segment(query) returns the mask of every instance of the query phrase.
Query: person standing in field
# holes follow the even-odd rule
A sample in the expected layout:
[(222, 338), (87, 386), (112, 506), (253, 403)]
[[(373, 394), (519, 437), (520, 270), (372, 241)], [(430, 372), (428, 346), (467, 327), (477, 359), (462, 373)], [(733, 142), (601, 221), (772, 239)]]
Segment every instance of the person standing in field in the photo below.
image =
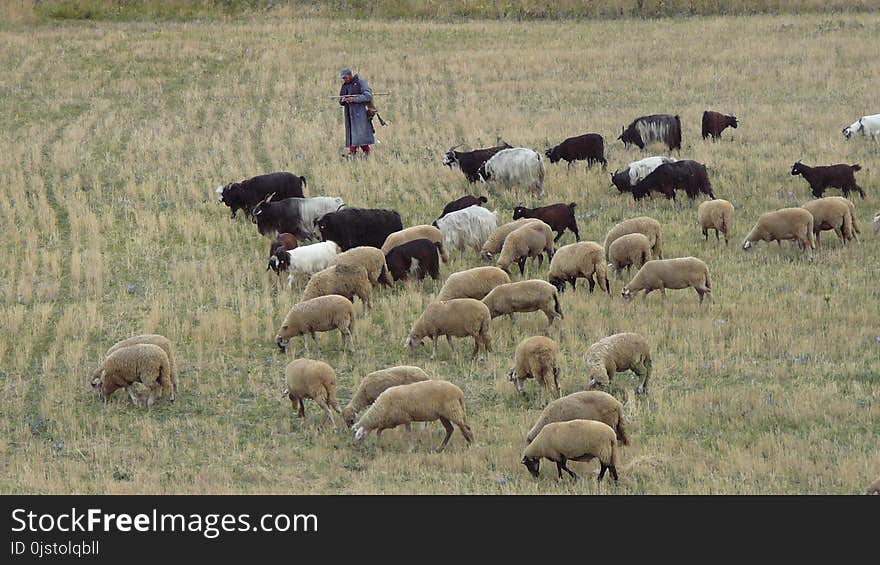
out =
[(371, 145), (375, 143), (374, 130), (367, 108), (368, 104), (372, 101), (373, 93), (367, 81), (352, 72), (351, 68), (345, 66), (340, 73), (340, 77), (343, 82), (340, 92), (339, 102), (344, 108), (345, 130), (345, 142), (349, 150), (349, 154), (353, 156), (360, 146), (365, 156), (369, 155)]

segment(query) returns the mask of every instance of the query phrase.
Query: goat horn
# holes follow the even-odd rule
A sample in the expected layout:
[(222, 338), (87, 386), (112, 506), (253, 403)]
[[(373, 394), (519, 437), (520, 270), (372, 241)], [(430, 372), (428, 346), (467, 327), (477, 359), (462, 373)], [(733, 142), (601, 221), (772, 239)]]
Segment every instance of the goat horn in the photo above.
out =
[(448, 150), (449, 152), (453, 151), (457, 148), (465, 144), (463, 143), (459, 143), (459, 144), (452, 147)]

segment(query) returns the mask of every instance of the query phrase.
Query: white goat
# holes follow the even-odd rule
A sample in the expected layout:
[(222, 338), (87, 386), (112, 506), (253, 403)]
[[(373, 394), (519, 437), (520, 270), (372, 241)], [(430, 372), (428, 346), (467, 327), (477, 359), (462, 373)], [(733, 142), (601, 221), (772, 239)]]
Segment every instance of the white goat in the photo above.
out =
[(288, 288), (292, 287), (294, 275), (298, 272), (310, 275), (327, 268), (334, 257), (339, 253), (340, 249), (337, 243), (330, 241), (326, 241), (298, 247), (285, 252), (289, 258), (289, 267), (290, 273), (288, 277)]
[(439, 228), (444, 237), (444, 242), (447, 249), (456, 249), (462, 252), (468, 247), (473, 248), (479, 252), (483, 245), (497, 226), (498, 219), (497, 211), (491, 211), (481, 206), (474, 205), (467, 208), (452, 212), (434, 222), (435, 226)]
[(876, 142), (880, 137), (880, 114), (873, 114), (875, 115), (864, 116), (849, 126), (841, 130), (844, 136), (848, 141), (854, 134), (861, 133), (865, 137), (869, 136)]
[(545, 175), (545, 169), (543, 159), (540, 153), (528, 148), (517, 147), (500, 151), (482, 165), (479, 174), (485, 182), (498, 183), (507, 188), (518, 185), (527, 187), (543, 196), (543, 183)]
[(658, 167), (662, 164), (676, 162), (675, 158), (663, 156), (652, 156), (630, 163), (628, 169), (630, 182), (630, 186), (635, 186), (645, 178)]

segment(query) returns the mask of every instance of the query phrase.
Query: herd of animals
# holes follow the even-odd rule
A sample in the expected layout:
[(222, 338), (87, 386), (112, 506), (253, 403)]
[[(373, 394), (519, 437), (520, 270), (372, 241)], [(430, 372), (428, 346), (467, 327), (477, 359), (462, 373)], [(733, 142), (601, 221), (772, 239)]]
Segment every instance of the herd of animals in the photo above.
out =
[[(344, 349), (354, 352), (355, 298), (369, 311), (373, 289), (412, 278), (440, 279), (440, 263), (448, 263), (451, 253), (473, 251), (490, 264), (452, 273), (413, 325), (405, 344), (411, 350), (431, 338), (433, 360), (442, 335), (454, 352), (453, 338), (469, 337), (474, 340), (473, 356), (492, 353), (492, 320), (502, 315), (542, 311), (550, 324), (563, 316), (559, 294), (581, 278), (611, 295), (607, 271), (638, 270), (621, 292), (624, 301), (654, 291), (694, 288), (701, 302), (713, 292), (708, 266), (696, 257), (663, 258), (661, 223), (647, 216), (626, 219), (609, 230), (603, 243), (581, 242), (573, 203), (558, 203), (535, 208), (515, 207), (511, 222), (499, 224), (498, 212), (487, 209), (488, 197), (467, 195), (448, 203), (433, 223), (405, 227), (397, 210), (352, 208), (337, 196), (304, 197), (307, 179), (283, 171), (217, 187), (216, 194), (233, 215), (243, 210), (263, 236), (272, 238), (267, 269), (280, 275), (288, 271), (288, 287), (299, 276), (309, 277), (299, 302), (290, 308), (275, 337), (275, 344), (286, 353), (292, 339), (301, 336), (307, 356), (310, 337), (319, 356), (318, 332), (340, 331)], [(556, 463), (558, 477), (576, 476), (566, 462), (599, 459), (599, 482), (608, 470), (617, 481), (620, 446), (629, 444), (622, 403), (607, 391), (616, 373), (631, 371), (641, 378), (637, 393), (647, 395), (652, 366), (650, 341), (637, 333), (620, 333), (598, 340), (585, 355), (589, 389), (562, 397), (558, 383), (560, 347), (546, 336), (524, 337), (516, 347), (514, 365), (508, 376), (518, 392), (524, 392), (527, 379), (535, 379), (553, 399), (527, 435), (521, 463), (537, 478), (543, 457)], [(474, 441), (461, 388), (448, 381), (433, 378), (417, 366), (402, 365), (373, 371), (360, 380), (350, 402), (340, 411), (337, 404), (335, 370), (324, 361), (300, 357), (286, 365), (284, 394), (304, 419), (304, 399), (318, 403), (332, 423), (337, 412), (358, 442), (375, 430), (378, 442), (383, 430), (416, 422), (439, 421), (447, 432), (438, 450), (443, 451), (457, 427), (469, 445)], [(832, 230), (845, 245), (862, 232), (850, 192), (866, 195), (853, 176), (859, 165), (808, 166), (797, 161), (790, 174), (804, 176), (815, 199), (801, 206), (762, 213), (741, 245), (746, 251), (759, 241), (794, 240), (811, 260), (821, 231)], [(729, 238), (735, 209), (729, 201), (716, 198), (704, 164), (669, 156), (646, 157), (611, 175), (613, 186), (637, 200), (657, 193), (673, 200), (680, 189), (691, 199), (706, 195), (696, 214), (704, 237)], [(115, 343), (94, 373), (91, 384), (105, 400), (117, 389), (124, 387), (135, 404), (142, 403), (132, 385), (140, 381), (148, 389), (147, 407), (162, 395), (174, 401), (179, 377), (172, 344), (163, 336), (150, 333)], [(442, 164), (461, 171), (471, 183), (485, 182), (490, 189), (524, 186), (544, 196), (544, 159), (537, 151), (505, 144), (466, 152), (449, 149)], [(617, 139), (643, 150), (659, 142), (672, 151), (682, 149), (680, 116), (652, 115), (635, 119)], [(551, 163), (584, 161), (607, 168), (602, 135), (591, 133), (567, 139), (544, 153)], [(702, 138), (717, 140), (727, 127), (738, 128), (737, 117), (706, 110), (702, 120)], [(843, 130), (844, 137), (880, 137), (879, 114), (863, 117)], [(525, 277), (528, 258), (540, 268), (545, 256), (550, 261), (547, 280)], [(576, 242), (555, 248), (565, 231), (573, 233)], [(840, 188), (844, 196), (823, 197), (825, 190)], [(521, 280), (512, 281), (511, 266), (516, 264)], [(880, 494), (880, 478), (868, 490)], [(880, 216), (874, 218), (875, 231), (880, 231)]]

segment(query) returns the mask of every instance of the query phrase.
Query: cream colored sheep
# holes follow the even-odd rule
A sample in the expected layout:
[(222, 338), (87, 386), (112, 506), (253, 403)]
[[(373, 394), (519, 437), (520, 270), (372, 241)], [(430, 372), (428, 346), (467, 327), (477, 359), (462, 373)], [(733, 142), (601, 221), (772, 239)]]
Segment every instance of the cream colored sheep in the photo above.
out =
[(611, 244), (617, 239), (622, 236), (633, 233), (641, 233), (647, 237), (651, 243), (652, 249), (652, 257), (662, 259), (661, 224), (656, 220), (646, 216), (634, 218), (625, 220), (612, 227), (607, 234), (604, 243), (605, 256), (609, 256), (609, 249)]
[(427, 239), (438, 245), (439, 254), (443, 263), (447, 263), (449, 260), (448, 254), (444, 243), (444, 236), (440, 229), (431, 225), (417, 225), (389, 234), (382, 245), (381, 252), (386, 255), (395, 247), (417, 239)]
[(869, 495), (880, 495), (880, 477), (876, 478), (868, 487), (866, 494)]
[(452, 337), (463, 337), (470, 336), (474, 338), (474, 347), (473, 356), (476, 357), (481, 347), (488, 352), (492, 352), (491, 319), (489, 308), (480, 301), (468, 298), (461, 298), (444, 301), (431, 302), (413, 326), (405, 344), (411, 351), (427, 337), (432, 338), (433, 344), (431, 358), (435, 357), (440, 335), (446, 335), (449, 346), (454, 350)]
[(367, 374), (360, 382), (351, 400), (342, 410), (342, 416), (346, 426), (350, 427), (354, 424), (357, 414), (372, 404), (380, 394), (390, 387), (395, 386), (430, 380), (429, 375), (419, 367), (403, 365), (379, 370)]
[(860, 243), (858, 235), (862, 233), (861, 225), (853, 202), (847, 198), (839, 196), (832, 196), (830, 197), (826, 197), (846, 204), (850, 213), (850, 223), (852, 224), (853, 238), (859, 243)]
[(815, 239), (813, 234), (814, 226), (812, 214), (803, 208), (785, 208), (761, 214), (757, 222), (743, 242), (743, 250), (750, 250), (757, 241), (776, 241), (779, 245), (782, 240), (796, 240), (808, 258), (812, 259), (812, 249), (815, 249)]
[(542, 221), (535, 218), (521, 218), (498, 227), (493, 231), (482, 247), (480, 255), (486, 261), (490, 261), (501, 252), (506, 237), (514, 230), (528, 223), (537, 222)]
[(554, 255), (554, 246), (553, 233), (549, 225), (541, 221), (526, 224), (514, 230), (506, 237), (497, 261), (497, 266), (506, 272), (509, 266), (516, 261), (523, 276), (527, 258), (538, 257), (538, 265), (540, 269), (545, 253), (549, 261)]
[[(157, 334), (142, 334), (119, 341), (109, 348), (105, 354), (105, 358), (118, 349), (132, 345), (149, 343), (158, 346), (163, 349), (169, 359), (171, 383), (171, 392), (170, 399), (173, 403), (176, 397), (179, 377), (173, 346), (170, 340), (164, 336)], [(167, 389), (163, 384), (163, 391)]]
[(119, 348), (104, 359), (99, 370), (92, 378), (91, 384), (105, 402), (118, 388), (124, 388), (134, 404), (140, 404), (131, 385), (136, 382), (142, 383), (150, 391), (145, 406), (152, 407), (161, 388), (164, 388), (164, 393), (170, 397), (172, 391), (170, 362), (167, 355), (161, 347), (150, 343), (142, 343)]
[(557, 288), (559, 292), (563, 292), (567, 281), (575, 290), (577, 278), (587, 278), (589, 285), (589, 290), (592, 294), (597, 282), (601, 290), (610, 294), (604, 250), (601, 246), (594, 242), (584, 241), (563, 246), (556, 251), (551, 261), (549, 270), (548, 281)]
[(510, 381), (514, 383), (516, 390), (521, 393), (525, 393), (524, 383), (526, 379), (533, 378), (537, 380), (541, 386), (550, 390), (557, 398), (560, 393), (558, 380), (559, 370), (558, 358), (559, 354), (559, 346), (554, 340), (541, 336), (534, 336), (522, 340), (517, 346), (515, 352), (515, 365), (508, 375)]
[(579, 476), (567, 467), (567, 461), (589, 461), (595, 458), (599, 459), (601, 466), (597, 481), (602, 482), (606, 470), (610, 470), (612, 476), (617, 482), (618, 448), (615, 431), (605, 423), (592, 420), (577, 419), (565, 422), (555, 422), (546, 425), (526, 447), (521, 461), (535, 478), (539, 477), (541, 457), (557, 463), (558, 479), (562, 479), (562, 471), (567, 472), (574, 480)]
[(733, 224), (734, 206), (728, 200), (720, 199), (703, 201), (698, 207), (698, 219), (704, 239), (708, 241), (708, 230), (715, 230), (716, 240), (720, 240), (719, 233), (725, 234), (725, 243), (728, 243), (731, 229)]
[(334, 424), (333, 411), (339, 413), (336, 395), (336, 374), (333, 368), (325, 362), (303, 358), (292, 360), (285, 368), (285, 376), (286, 386), (282, 394), (290, 399), (293, 409), (298, 408), (298, 414), (299, 418), (305, 418), (304, 399), (311, 399), (324, 409), (331, 424)]
[(827, 197), (813, 200), (805, 203), (801, 206), (813, 215), (813, 233), (817, 247), (820, 242), (820, 232), (824, 230), (833, 230), (844, 245), (856, 237), (853, 225), (853, 214), (848, 203), (852, 204), (847, 199), (840, 197)]
[(286, 351), (290, 338), (302, 335), (305, 350), (308, 354), (308, 347), (307, 336), (311, 336), (320, 355), (320, 349), (317, 339), (316, 332), (323, 332), (338, 329), (343, 338), (343, 348), (347, 345), (349, 350), (353, 353), (352, 336), (355, 325), (355, 312), (352, 302), (344, 296), (336, 295), (329, 295), (315, 298), (295, 304), (289, 311), (275, 339), (276, 344), (282, 351)]
[(629, 301), (641, 291), (645, 290), (645, 296), (655, 290), (660, 290), (662, 297), (666, 299), (666, 289), (679, 289), (694, 288), (701, 304), (706, 294), (714, 302), (710, 276), (707, 265), (700, 259), (693, 257), (658, 260), (652, 260), (645, 263), (627, 285), (623, 288), (622, 293), (624, 300)]
[(652, 246), (650, 240), (644, 234), (638, 233), (632, 233), (617, 238), (609, 247), (609, 266), (615, 270), (622, 277), (622, 271), (625, 267), (628, 275), (633, 265), (640, 268), (652, 258)]
[(499, 268), (492, 266), (484, 266), (454, 273), (449, 276), (437, 296), (437, 300), (450, 300), (456, 298), (470, 298), (481, 300), (495, 287), (510, 282), (509, 275)]
[(333, 295), (342, 295), (353, 302), (355, 295), (363, 302), (366, 308), (371, 308), (372, 286), (367, 270), (357, 265), (334, 265), (312, 275), (303, 293), (301, 302), (322, 296)]
[(626, 422), (623, 409), (623, 404), (611, 395), (603, 391), (594, 390), (577, 392), (550, 402), (544, 409), (538, 420), (528, 433), (526, 439), (526, 444), (531, 443), (541, 430), (548, 424), (556, 422), (563, 422), (579, 419), (600, 421), (614, 429), (619, 445), (628, 445), (629, 441), (626, 431)]
[(378, 444), (383, 430), (415, 422), (427, 422), (439, 420), (446, 430), (446, 436), (437, 451), (442, 452), (454, 432), (453, 423), (457, 426), (469, 445), (473, 442), (474, 438), (467, 421), (464, 395), (460, 388), (450, 382), (441, 380), (429, 380), (391, 387), (382, 392), (352, 428), (355, 441), (362, 441), (371, 431), (376, 430)]
[(585, 363), (589, 378), (589, 389), (608, 388), (611, 379), (616, 373), (631, 370), (644, 380), (637, 390), (639, 394), (648, 394), (648, 385), (652, 370), (652, 364), (650, 347), (646, 339), (639, 334), (626, 332), (615, 334), (606, 337), (592, 344), (585, 355)]
[(354, 265), (363, 267), (367, 271), (370, 281), (373, 285), (382, 284), (389, 287), (393, 285), (393, 281), (387, 269), (384, 255), (381, 250), (370, 246), (360, 246), (348, 250), (334, 257), (331, 261), (329, 266), (338, 265)]
[(556, 317), (565, 319), (560, 306), (557, 288), (546, 281), (535, 279), (500, 285), (491, 291), (482, 301), (488, 308), (492, 318), (507, 314), (512, 318), (514, 312), (534, 312), (539, 310), (544, 312), (548, 319), (548, 325), (552, 325), (553, 321)]

